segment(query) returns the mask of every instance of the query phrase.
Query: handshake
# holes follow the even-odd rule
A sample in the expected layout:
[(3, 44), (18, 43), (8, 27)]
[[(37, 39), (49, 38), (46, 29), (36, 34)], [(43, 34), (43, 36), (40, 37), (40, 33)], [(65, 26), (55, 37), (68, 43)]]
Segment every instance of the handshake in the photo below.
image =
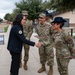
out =
[(35, 46), (39, 48), (41, 45), (41, 43), (39, 42), (34, 44), (36, 45)]
[(71, 57), (67, 57), (70, 59), (75, 59), (75, 56), (69, 56)]

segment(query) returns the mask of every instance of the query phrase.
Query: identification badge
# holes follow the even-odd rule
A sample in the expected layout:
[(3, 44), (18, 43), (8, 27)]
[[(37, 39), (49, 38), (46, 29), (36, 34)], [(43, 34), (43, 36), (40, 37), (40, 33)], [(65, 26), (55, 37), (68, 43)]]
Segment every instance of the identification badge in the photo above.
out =
[(19, 30), (19, 34), (22, 34), (22, 30)]

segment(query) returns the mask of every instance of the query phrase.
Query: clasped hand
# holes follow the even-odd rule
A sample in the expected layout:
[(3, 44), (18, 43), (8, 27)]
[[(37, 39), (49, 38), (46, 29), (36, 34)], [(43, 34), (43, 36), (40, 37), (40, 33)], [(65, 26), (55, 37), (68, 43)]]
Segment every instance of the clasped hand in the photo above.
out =
[(41, 45), (41, 43), (39, 42), (37, 43), (35, 43), (36, 48), (37, 47), (40, 47)]

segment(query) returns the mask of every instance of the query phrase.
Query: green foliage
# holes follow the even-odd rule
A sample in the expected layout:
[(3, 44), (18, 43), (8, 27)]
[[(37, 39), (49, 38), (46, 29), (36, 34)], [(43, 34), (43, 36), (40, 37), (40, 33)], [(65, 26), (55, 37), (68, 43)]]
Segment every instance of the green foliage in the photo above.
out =
[(38, 18), (38, 14), (43, 10), (42, 7), (42, 3), (43, 5), (42, 0), (23, 0), (18, 3), (15, 3), (16, 7), (16, 10), (15, 8), (13, 12), (17, 13), (21, 13), (23, 9), (24, 10), (27, 10), (29, 15), (28, 18), (31, 19), (37, 19)]
[(5, 20), (12, 21), (12, 17), (13, 18), (11, 14), (7, 13), (4, 18)]
[(75, 0), (51, 0), (50, 5), (51, 5), (50, 8), (57, 9), (55, 10), (63, 12), (68, 11), (73, 11), (75, 8)]
[(7, 32), (8, 28), (8, 26), (4, 28), (4, 32)]
[(15, 17), (17, 14), (22, 12), (22, 10), (27, 10), (29, 15), (28, 18), (28, 19), (32, 20), (37, 19), (39, 14), (41, 11), (46, 9), (46, 7), (45, 7), (47, 3), (47, 1), (43, 2), (43, 0), (21, 0), (20, 2), (16, 2), (15, 4), (16, 8), (14, 9), (12, 14), (7, 13), (4, 18), (9, 21), (13, 21)]
[(17, 14), (22, 12), (22, 10), (27, 10), (29, 15), (28, 18), (33, 20), (38, 18), (38, 15), (42, 10), (51, 9), (61, 12), (69, 11), (73, 11), (75, 8), (75, 0), (21, 0), (20, 2), (16, 2), (15, 4), (16, 8), (14, 9), (12, 14), (7, 13), (4, 18), (5, 19), (9, 21), (13, 21), (15, 17)]

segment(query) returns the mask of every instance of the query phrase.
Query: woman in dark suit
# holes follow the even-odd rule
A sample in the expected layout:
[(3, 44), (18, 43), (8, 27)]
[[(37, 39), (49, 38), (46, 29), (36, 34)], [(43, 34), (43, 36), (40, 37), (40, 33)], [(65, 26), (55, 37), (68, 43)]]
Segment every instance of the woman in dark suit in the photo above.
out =
[(20, 57), (22, 49), (23, 42), (24, 43), (25, 43), (32, 46), (40, 47), (42, 45), (39, 43), (37, 43), (27, 40), (23, 34), (23, 30), (22, 26), (25, 24), (26, 20), (25, 16), (21, 15), (23, 14), (18, 14), (13, 22), (13, 25), (10, 31), (10, 33), (8, 43), (7, 49), (8, 49), (11, 55), (12, 61), (11, 62), (10, 75), (18, 75), (20, 62)]

